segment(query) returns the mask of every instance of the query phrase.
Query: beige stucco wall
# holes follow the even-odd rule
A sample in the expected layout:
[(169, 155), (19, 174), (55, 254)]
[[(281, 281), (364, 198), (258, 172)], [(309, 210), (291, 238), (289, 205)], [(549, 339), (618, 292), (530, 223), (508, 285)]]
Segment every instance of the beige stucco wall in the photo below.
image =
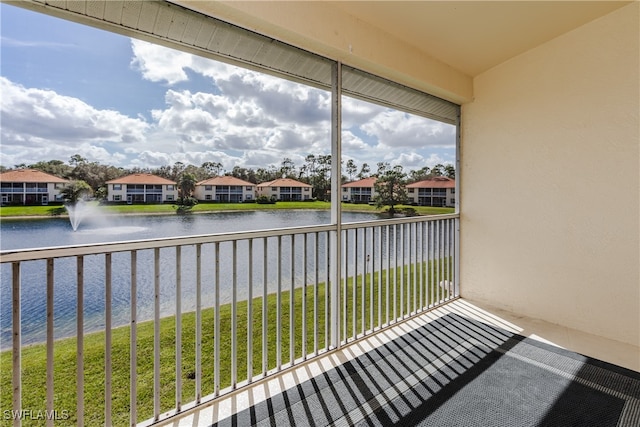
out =
[(639, 116), (640, 112), (639, 3), (634, 3), (516, 57), (474, 78), (474, 101), (463, 106), (461, 193), (462, 198), (461, 265), (462, 295), (530, 316), (640, 346), (640, 183)]

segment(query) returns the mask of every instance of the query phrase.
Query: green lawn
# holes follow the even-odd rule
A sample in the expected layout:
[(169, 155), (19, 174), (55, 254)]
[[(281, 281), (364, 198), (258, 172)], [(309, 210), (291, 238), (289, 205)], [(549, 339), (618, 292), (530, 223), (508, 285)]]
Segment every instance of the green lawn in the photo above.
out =
[[(195, 213), (204, 212), (247, 210), (318, 209), (323, 210), (330, 209), (330, 202), (315, 201), (311, 202), (278, 202), (274, 204), (240, 203), (202, 203), (197, 205), (191, 210)], [(0, 207), (0, 217), (51, 217), (67, 215), (63, 206), (57, 205), (55, 206), (10, 206)], [(101, 207), (106, 213), (121, 214), (170, 214), (176, 212), (175, 206), (168, 204), (133, 204), (131, 205), (106, 205)], [(453, 208), (411, 206), (419, 214), (424, 215), (445, 214), (454, 212)], [(384, 210), (365, 204), (342, 203), (342, 209), (346, 211), (355, 211), (376, 213)], [(401, 205), (398, 209), (405, 207)]]
[[(407, 308), (407, 299), (422, 295), (427, 303), (434, 301), (437, 274), (432, 276), (431, 269), (440, 270), (440, 280), (448, 280), (453, 261), (447, 257), (433, 267), (430, 262), (421, 264), (421, 271), (414, 271), (415, 265), (389, 271), (389, 289), (387, 294), (387, 272), (363, 277), (349, 278), (346, 285), (346, 335), (343, 321), (339, 322), (342, 337), (352, 336), (354, 319), (356, 335), (362, 333), (362, 313), (365, 320), (365, 330), (378, 325), (378, 300), (382, 301), (382, 323), (387, 322), (385, 304), (388, 295), (390, 302), (390, 316), (408, 314), (413, 306)], [(104, 425), (104, 373), (105, 333), (86, 334), (84, 342), (84, 389), (85, 425)], [(55, 425), (76, 425), (76, 339), (70, 338), (56, 341), (54, 348), (54, 408), (58, 411), (68, 411), (71, 417)], [(294, 345), (296, 358), (302, 357), (302, 325), (303, 301), (306, 301), (306, 354), (313, 353), (315, 316), (318, 318), (318, 347), (323, 348), (327, 335), (325, 320), (325, 286), (322, 282), (318, 287), (308, 285), (305, 296), (302, 288), (294, 290)], [(129, 402), (130, 327), (112, 329), (113, 425), (127, 425), (130, 411)], [(236, 315), (238, 336), (237, 345), (237, 378), (241, 381), (247, 377), (248, 321), (253, 323), (252, 345), (253, 375), (262, 373), (262, 296), (253, 300), (253, 317), (248, 319), (248, 301), (238, 302)], [(22, 409), (44, 412), (46, 399), (46, 345), (39, 344), (25, 347), (22, 352)], [(138, 421), (153, 417), (153, 322), (138, 323), (137, 358), (138, 389), (137, 394)], [(161, 319), (161, 371), (160, 375), (162, 412), (172, 409), (175, 399), (175, 316)], [(189, 402), (195, 399), (195, 313), (187, 313), (182, 316), (182, 402)], [(210, 308), (202, 311), (202, 391), (204, 397), (214, 391), (214, 310)], [(231, 305), (225, 305), (220, 308), (220, 388), (228, 387), (231, 382)], [(267, 299), (268, 327), (267, 351), (268, 369), (276, 367), (277, 295), (269, 295)], [(11, 365), (11, 351), (0, 352), (0, 413), (11, 408)], [(281, 330), (282, 364), (289, 363), (290, 336), (289, 325), (290, 291), (281, 293)], [(420, 286), (407, 285), (413, 277), (421, 275)], [(318, 295), (318, 313), (314, 316), (314, 293)], [(372, 300), (374, 325), (370, 324), (371, 310)], [(400, 290), (401, 282), (405, 283), (404, 294)], [(2, 419), (2, 425), (10, 425), (10, 421)]]

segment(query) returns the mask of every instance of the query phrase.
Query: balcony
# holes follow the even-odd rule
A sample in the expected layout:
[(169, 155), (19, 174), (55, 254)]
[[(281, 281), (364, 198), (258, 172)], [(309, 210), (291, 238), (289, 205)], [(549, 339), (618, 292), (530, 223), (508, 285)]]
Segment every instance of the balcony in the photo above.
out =
[[(271, 418), (279, 423), (388, 423), (405, 425), (433, 402), (444, 408), (454, 386), (472, 374), (476, 364), (514, 344), (514, 333), (564, 347), (636, 370), (640, 368), (632, 346), (511, 314), (459, 298), (457, 227), (459, 216), (448, 215), (222, 234), (1, 253), (3, 269), (10, 274), (12, 291), (11, 354), (13, 393), (11, 407), (16, 411), (46, 402), (46, 411), (55, 411), (59, 390), (73, 389), (75, 406), (68, 409), (73, 424), (92, 425), (170, 425), (232, 424)], [(77, 357), (75, 373), (68, 379), (56, 371), (56, 355), (63, 351), (54, 310), (58, 289), (55, 277), (76, 286), (71, 334)], [(26, 296), (20, 294), (22, 278), (33, 278), (37, 269), (47, 296), (36, 303), (46, 307), (46, 315), (37, 322), (20, 320)], [(22, 339), (35, 328), (45, 332), (47, 364), (34, 372), (32, 353)], [(117, 401), (129, 402), (129, 414), (112, 409)], [(36, 390), (24, 375), (41, 377)], [(99, 281), (98, 305), (92, 282)], [(9, 411), (9, 398), (5, 396), (1, 409)], [(433, 379), (438, 387), (425, 388), (424, 383)], [(116, 289), (129, 288), (128, 300)], [(98, 366), (90, 354), (101, 353)], [(127, 345), (118, 344), (124, 335)]]
[[(11, 349), (13, 395), (11, 407), (16, 411), (47, 401), (46, 411), (54, 411), (55, 396), (63, 389), (75, 389), (75, 406), (70, 409), (75, 424), (132, 424), (150, 419), (153, 424), (224, 396), (375, 333), (457, 297), (457, 214), (329, 225), (32, 250), (2, 252), (3, 279), (12, 293), (11, 321), (3, 321), (3, 347)], [(63, 378), (53, 363), (64, 336), (71, 336), (77, 356), (75, 378)], [(43, 379), (34, 390), (32, 381), (25, 385), (25, 365), (33, 366), (32, 352), (22, 344), (33, 342), (38, 330), (46, 344), (46, 365), (40, 373), (29, 371), (29, 376)], [(21, 295), (22, 280), (42, 280), (42, 301), (35, 295)], [(66, 300), (72, 300), (66, 330), (55, 311), (62, 291)], [(27, 305), (47, 308), (39, 319), (21, 319)], [(130, 401), (130, 414), (113, 413), (112, 401)], [(144, 373), (141, 366), (143, 359), (152, 361), (153, 370)], [(85, 392), (96, 386), (101, 383), (100, 398)], [(101, 352), (99, 367), (86, 354)], [(124, 332), (128, 344), (124, 348), (115, 344)], [(8, 400), (3, 400), (3, 410), (9, 410)]]

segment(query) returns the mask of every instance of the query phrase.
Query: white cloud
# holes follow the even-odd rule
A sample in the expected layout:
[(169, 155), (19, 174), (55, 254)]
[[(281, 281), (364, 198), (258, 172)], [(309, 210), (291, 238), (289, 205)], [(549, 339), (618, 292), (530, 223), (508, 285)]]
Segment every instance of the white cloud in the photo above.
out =
[(144, 79), (154, 82), (165, 82), (172, 85), (178, 82), (184, 81), (188, 78), (184, 68), (189, 67), (192, 62), (192, 55), (175, 50), (166, 48), (135, 39), (131, 39), (131, 44), (134, 56), (131, 63), (132, 67), (140, 72)]
[(455, 144), (455, 127), (450, 125), (394, 110), (385, 110), (360, 126), (363, 131), (378, 140), (380, 148), (402, 148), (423, 149), (429, 147), (444, 147), (453, 148)]
[[(331, 153), (330, 116), (330, 93), (263, 74), (140, 41), (132, 40), (133, 57), (131, 64), (145, 80), (166, 86), (164, 107), (152, 110), (150, 122), (141, 115), (132, 118), (115, 111), (97, 109), (83, 101), (48, 90), (25, 88), (2, 77), (2, 149), (0, 163), (4, 165), (33, 162), (55, 158), (65, 160), (77, 153), (90, 160), (127, 167), (156, 167), (180, 162), (198, 165), (208, 161), (221, 162), (228, 171), (235, 166), (255, 168), (279, 165), (285, 157), (291, 158), (299, 168), (308, 154), (321, 155)], [(368, 163), (373, 169), (380, 160), (403, 164), (406, 168), (446, 162), (450, 151), (454, 157), (455, 127), (344, 97), (342, 145), (345, 158), (353, 158), (357, 164)]]
[(67, 153), (71, 151), (78, 154), (82, 149), (88, 154), (106, 160), (113, 157), (100, 146), (105, 143), (114, 143), (123, 145), (144, 143), (149, 124), (139, 118), (130, 118), (116, 111), (96, 109), (78, 99), (62, 95), (50, 90), (29, 88), (16, 84), (4, 77), (0, 77), (0, 91), (2, 95), (0, 102), (0, 112), (2, 120), (1, 136), (3, 145), (1, 162), (5, 165), (5, 158), (19, 160), (21, 152), (24, 159), (46, 160), (62, 156), (45, 157), (53, 151), (57, 153)]

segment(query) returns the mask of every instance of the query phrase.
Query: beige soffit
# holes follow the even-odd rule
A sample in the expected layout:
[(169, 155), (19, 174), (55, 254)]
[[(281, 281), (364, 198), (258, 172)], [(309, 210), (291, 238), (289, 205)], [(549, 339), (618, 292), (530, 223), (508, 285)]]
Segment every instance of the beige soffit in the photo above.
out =
[(470, 76), (475, 76), (513, 57), (626, 5), (632, 1), (581, 1), (577, 0), (563, 1), (454, 1), (336, 1), (327, 3), (365, 22)]
[[(9, 3), (129, 36), (143, 39), (203, 56), (258, 70), (325, 89), (331, 89), (333, 61), (309, 52), (165, 1), (60, 1), (33, 0)], [(456, 124), (459, 107), (447, 101), (345, 66), (343, 73), (344, 94), (451, 124)]]

